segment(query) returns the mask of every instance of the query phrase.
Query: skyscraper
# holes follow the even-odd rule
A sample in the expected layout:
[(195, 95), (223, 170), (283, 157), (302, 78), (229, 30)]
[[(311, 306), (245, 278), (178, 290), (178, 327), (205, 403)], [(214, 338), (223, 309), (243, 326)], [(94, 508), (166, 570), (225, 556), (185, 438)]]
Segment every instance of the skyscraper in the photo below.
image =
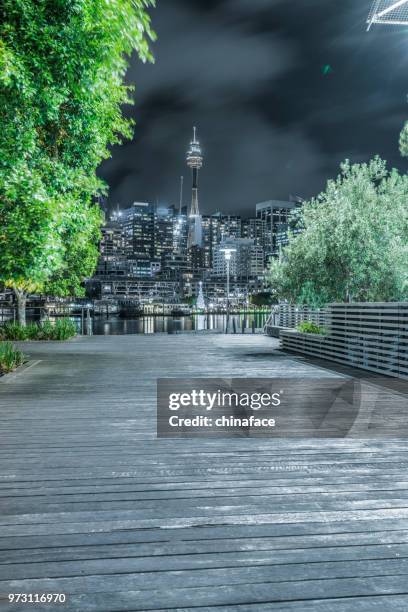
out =
[(125, 242), (126, 255), (130, 258), (153, 260), (155, 256), (155, 243), (154, 239), (155, 221), (155, 210), (152, 204), (145, 202), (134, 202), (131, 207), (121, 211), (122, 213), (120, 218), (123, 225)]
[(188, 248), (197, 247), (202, 248), (202, 224), (198, 201), (198, 172), (201, 168), (203, 164), (203, 158), (201, 148), (196, 136), (196, 129), (194, 126), (193, 131), (193, 139), (190, 144), (186, 159), (188, 165), (192, 170), (192, 195), (191, 206), (189, 216), (188, 239)]
[(256, 204), (256, 218), (264, 222), (264, 238), (263, 245), (265, 253), (266, 264), (271, 257), (277, 257), (279, 254), (279, 247), (277, 243), (277, 237), (278, 231), (282, 226), (282, 224), (287, 224), (291, 213), (301, 204), (298, 202), (272, 200)]

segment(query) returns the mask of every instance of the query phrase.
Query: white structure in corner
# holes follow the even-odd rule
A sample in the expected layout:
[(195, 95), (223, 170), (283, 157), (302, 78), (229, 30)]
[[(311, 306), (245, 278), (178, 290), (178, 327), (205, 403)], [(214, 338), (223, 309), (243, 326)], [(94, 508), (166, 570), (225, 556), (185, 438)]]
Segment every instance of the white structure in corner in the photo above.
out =
[(369, 30), (373, 24), (405, 25), (408, 26), (408, 0), (374, 0), (371, 11), (367, 20), (368, 26), (367, 30)]

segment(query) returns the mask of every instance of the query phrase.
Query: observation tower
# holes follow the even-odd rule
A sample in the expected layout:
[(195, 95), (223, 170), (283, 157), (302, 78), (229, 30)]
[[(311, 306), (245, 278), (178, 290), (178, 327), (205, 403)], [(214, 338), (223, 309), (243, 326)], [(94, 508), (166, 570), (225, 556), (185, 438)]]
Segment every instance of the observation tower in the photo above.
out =
[(198, 173), (203, 164), (202, 150), (196, 136), (196, 126), (193, 129), (193, 139), (187, 152), (186, 160), (188, 167), (192, 169), (192, 198), (188, 221), (188, 248), (195, 247), (202, 247), (202, 222), (199, 210), (198, 197)]

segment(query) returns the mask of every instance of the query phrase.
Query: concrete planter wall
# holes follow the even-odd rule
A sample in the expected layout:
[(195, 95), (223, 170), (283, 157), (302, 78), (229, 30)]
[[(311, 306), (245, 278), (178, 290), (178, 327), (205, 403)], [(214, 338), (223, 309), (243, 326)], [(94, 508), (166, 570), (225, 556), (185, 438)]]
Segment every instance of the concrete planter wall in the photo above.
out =
[(327, 335), (304, 334), (294, 330), (280, 329), (281, 349), (326, 359), (361, 368), (378, 373), (408, 379), (408, 303), (356, 303), (354, 304), (331, 304), (326, 308), (324, 325), (328, 331)]

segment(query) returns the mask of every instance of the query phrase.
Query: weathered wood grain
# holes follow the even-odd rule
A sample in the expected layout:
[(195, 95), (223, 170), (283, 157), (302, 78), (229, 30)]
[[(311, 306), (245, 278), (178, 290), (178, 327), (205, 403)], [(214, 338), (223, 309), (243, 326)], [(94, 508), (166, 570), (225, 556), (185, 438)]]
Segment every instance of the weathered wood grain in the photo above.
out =
[[(0, 383), (0, 610), (27, 610), (27, 605), (7, 604), (7, 592), (66, 592), (68, 603), (59, 609), (69, 611), (180, 610), (242, 612), (273, 610), (332, 612), (407, 611), (408, 605), (408, 446), (404, 440), (285, 440), (245, 439), (155, 440), (156, 378), (161, 377), (263, 377), (280, 376), (331, 377), (343, 374), (280, 353), (274, 340), (260, 336), (194, 335), (93, 337), (61, 344), (33, 343), (24, 348), (38, 364), (6, 384)], [(393, 391), (384, 387), (383, 394), (392, 403)], [(48, 609), (31, 603), (30, 610)]]

